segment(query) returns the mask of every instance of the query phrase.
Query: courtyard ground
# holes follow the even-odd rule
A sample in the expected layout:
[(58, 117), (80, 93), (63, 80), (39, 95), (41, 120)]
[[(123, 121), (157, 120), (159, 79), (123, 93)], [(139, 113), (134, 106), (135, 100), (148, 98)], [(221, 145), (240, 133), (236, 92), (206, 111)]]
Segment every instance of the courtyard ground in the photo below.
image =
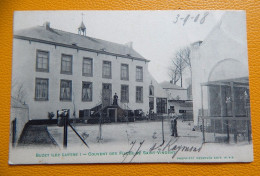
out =
[[(139, 121), (126, 123), (108, 123), (102, 124), (102, 140), (98, 140), (99, 134), (99, 124), (82, 124), (74, 126), (77, 131), (85, 140), (90, 147), (100, 143), (104, 145), (108, 144), (119, 145), (128, 145), (134, 141), (142, 141), (144, 140), (146, 144), (162, 143), (163, 139), (162, 128), (162, 121), (143, 121)], [(197, 144), (201, 144), (202, 140), (200, 131), (192, 131), (193, 126), (192, 122), (182, 122), (180, 119), (177, 124), (178, 124), (178, 142), (183, 143)], [(52, 126), (48, 126), (48, 130), (49, 132), (58, 144), (58, 145), (62, 147), (63, 141), (63, 127)], [(69, 126), (68, 129), (68, 147), (80, 145), (84, 145), (80, 139), (76, 135)], [(163, 124), (164, 132), (164, 140), (167, 141), (174, 137), (171, 136), (170, 124), (170, 120), (165, 120)]]
[(89, 147), (85, 146), (83, 143), (70, 127), (68, 127), (68, 144), (67, 149), (63, 148), (63, 132), (64, 128), (56, 125), (47, 125), (48, 133), (57, 145), (54, 147), (44, 147), (44, 145), (20, 147), (14, 148), (10, 155), (10, 161), (15, 161), (15, 163), (126, 163), (133, 162), (137, 163), (142, 162), (249, 162), (253, 160), (253, 152), (252, 143), (249, 144), (247, 141), (239, 141), (236, 145), (232, 140), (230, 144), (224, 143), (214, 143), (214, 133), (206, 133), (206, 138), (213, 141), (212, 143), (202, 143), (202, 132), (198, 130), (193, 132), (193, 122), (183, 122), (178, 119), (178, 137), (171, 136), (170, 124), (170, 120), (165, 120), (163, 124), (164, 130), (164, 141), (163, 143), (162, 125), (162, 121), (141, 121), (125, 123), (110, 123), (102, 124), (102, 140), (98, 140), (99, 134), (99, 124), (77, 124), (73, 126), (79, 134), (84, 138)]

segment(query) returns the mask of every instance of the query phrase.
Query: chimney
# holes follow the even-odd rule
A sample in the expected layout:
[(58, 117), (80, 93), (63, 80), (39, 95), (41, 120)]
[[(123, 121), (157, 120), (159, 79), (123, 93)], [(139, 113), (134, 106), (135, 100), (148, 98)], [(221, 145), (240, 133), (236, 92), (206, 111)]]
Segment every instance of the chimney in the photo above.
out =
[(50, 29), (50, 22), (46, 21), (48, 22), (45, 22), (43, 25), (47, 31), (48, 30)]

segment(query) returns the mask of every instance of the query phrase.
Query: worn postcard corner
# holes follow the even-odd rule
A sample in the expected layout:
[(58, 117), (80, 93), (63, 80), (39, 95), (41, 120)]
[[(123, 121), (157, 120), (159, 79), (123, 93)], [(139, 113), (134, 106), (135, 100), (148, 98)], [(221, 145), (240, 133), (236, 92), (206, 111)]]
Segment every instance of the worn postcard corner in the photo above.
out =
[(246, 28), (246, 11), (172, 11), (15, 11), (14, 16), (11, 108), (9, 164), (48, 164), (71, 163), (141, 163), (162, 162), (166, 163), (249, 162), (253, 161), (253, 153), (251, 127), (250, 100)]

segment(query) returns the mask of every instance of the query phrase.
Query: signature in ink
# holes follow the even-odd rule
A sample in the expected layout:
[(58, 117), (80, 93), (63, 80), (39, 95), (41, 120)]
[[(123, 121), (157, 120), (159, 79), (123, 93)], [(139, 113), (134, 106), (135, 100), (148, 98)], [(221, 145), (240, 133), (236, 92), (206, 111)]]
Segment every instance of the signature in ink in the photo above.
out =
[(183, 22), (183, 26), (187, 23), (188, 19), (189, 21), (193, 20), (194, 23), (195, 21), (195, 23), (199, 21), (200, 24), (203, 24), (205, 22), (206, 18), (209, 14), (209, 12), (205, 12), (201, 18), (200, 19), (201, 14), (197, 14), (196, 16), (192, 16), (189, 14), (184, 18), (183, 16), (182, 18), (180, 14), (177, 14), (175, 21), (172, 22), (176, 24), (177, 22), (182, 20)]
[(131, 146), (129, 150), (123, 154), (124, 159), (123, 160), (122, 162), (126, 161), (125, 160), (128, 156), (129, 155), (132, 153), (132, 150), (136, 142), (136, 139), (134, 142), (133, 140), (130, 144)]
[(134, 155), (130, 161), (131, 163), (132, 161), (136, 156), (136, 155), (140, 153), (140, 149), (143, 144), (145, 140), (142, 141), (142, 143), (141, 141), (137, 150)]
[(172, 156), (172, 160), (178, 153), (179, 152), (200, 152), (202, 148), (203, 144), (202, 143), (200, 147), (191, 146), (179, 145), (174, 144), (178, 141), (178, 138), (176, 138), (173, 142), (172, 138), (169, 142), (162, 145), (157, 145), (156, 143), (148, 150), (151, 152), (155, 150), (161, 151), (165, 151), (167, 148), (167, 151), (174, 151), (174, 154)]
[(136, 156), (141, 154), (141, 151), (140, 150), (145, 140), (144, 140), (140, 142), (138, 147), (136, 151), (134, 152), (132, 151), (136, 143), (137, 143), (136, 140), (134, 142), (133, 140), (130, 144), (131, 146), (129, 150), (123, 154), (124, 159), (123, 160), (122, 162), (124, 162), (129, 155), (133, 155), (133, 156), (130, 161), (131, 163)]

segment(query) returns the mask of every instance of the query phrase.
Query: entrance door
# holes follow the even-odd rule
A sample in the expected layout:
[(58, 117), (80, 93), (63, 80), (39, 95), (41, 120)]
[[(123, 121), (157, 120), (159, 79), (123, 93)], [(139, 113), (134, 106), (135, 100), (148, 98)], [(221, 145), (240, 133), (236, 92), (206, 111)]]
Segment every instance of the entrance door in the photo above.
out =
[(111, 122), (117, 122), (117, 110), (114, 108), (108, 108), (108, 115), (110, 119)]
[(102, 95), (102, 101), (103, 107), (109, 106), (111, 105), (112, 95), (112, 85), (110, 84), (103, 84)]
[(149, 97), (149, 109), (150, 111), (154, 110), (154, 97)]

